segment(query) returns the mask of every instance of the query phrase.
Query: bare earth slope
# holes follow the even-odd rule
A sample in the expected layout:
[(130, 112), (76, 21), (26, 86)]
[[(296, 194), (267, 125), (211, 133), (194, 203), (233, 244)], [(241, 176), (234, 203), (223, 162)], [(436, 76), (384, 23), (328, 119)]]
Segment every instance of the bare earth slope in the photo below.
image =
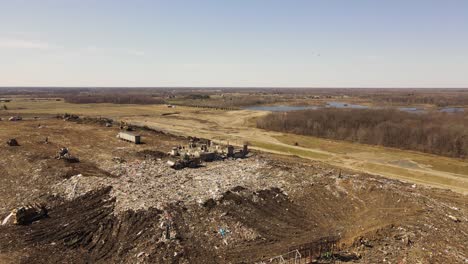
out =
[[(142, 133), (145, 144), (133, 145), (115, 138), (118, 128), (92, 124), (80, 124), (54, 119), (16, 122), (2, 122), (0, 141), (16, 136), (20, 144), (19, 148), (0, 145), (1, 190), (0, 219), (6, 216), (12, 208), (31, 202), (42, 201), (48, 205), (50, 217), (26, 226), (0, 225), (0, 263), (250, 263), (268, 259), (293, 249), (320, 244), (325, 238), (337, 245), (334, 251), (336, 261), (346, 262), (345, 254), (352, 256), (351, 261), (363, 263), (466, 263), (468, 256), (468, 207), (466, 197), (462, 194), (338, 168), (319, 161), (255, 152), (252, 157), (242, 160), (229, 160), (210, 163), (199, 169), (185, 169), (176, 172), (166, 167), (165, 160), (142, 154), (151, 151), (168, 151), (171, 146), (186, 143), (184, 138), (143, 130), (138, 132)], [(54, 158), (55, 153), (63, 145), (80, 158), (80, 162), (72, 164)], [(164, 237), (165, 224), (169, 220), (171, 224), (170, 239)], [(332, 261), (323, 250), (321, 261), (327, 263)], [(312, 254), (317, 248), (310, 246), (305, 250)], [(221, 236), (219, 229), (226, 230), (225, 238)], [(47, 135), (50, 144), (42, 143)]]

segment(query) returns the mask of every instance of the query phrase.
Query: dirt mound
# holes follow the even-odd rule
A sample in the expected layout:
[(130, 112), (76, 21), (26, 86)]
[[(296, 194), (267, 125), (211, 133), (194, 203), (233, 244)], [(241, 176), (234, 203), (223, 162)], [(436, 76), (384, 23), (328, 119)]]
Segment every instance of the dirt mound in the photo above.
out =
[(168, 154), (164, 152), (156, 150), (143, 150), (138, 152), (137, 151), (136, 155), (138, 158), (149, 159), (160, 159), (164, 158), (168, 156)]
[[(111, 263), (115, 262), (132, 263), (138, 262), (153, 263), (209, 263), (251, 261), (261, 258), (264, 254), (273, 255), (286, 244), (295, 242), (293, 234), (308, 232), (312, 224), (307, 218), (305, 213), (290, 201), (286, 195), (276, 188), (254, 192), (244, 188), (237, 187), (224, 193), (210, 209), (193, 204), (188, 206), (180, 202), (166, 205), (166, 210), (171, 216), (171, 240), (164, 240), (164, 229), (160, 223), (165, 221), (161, 210), (153, 209), (137, 211), (128, 211), (114, 215), (115, 200), (110, 195), (111, 187), (88, 193), (71, 201), (66, 201), (56, 197), (49, 197), (49, 217), (23, 227), (13, 225), (0, 227), (0, 250), (10, 255), (21, 254), (20, 263), (53, 263), (63, 261), (75, 263)], [(219, 234), (221, 229), (225, 230), (225, 235)], [(26, 249), (29, 254), (23, 254)]]
[(96, 118), (90, 117), (85, 117), (81, 119), (80, 119), (78, 123), (87, 124), (98, 124), (98, 125), (110, 127), (114, 122), (112, 119), (108, 118), (100, 117)]
[(163, 246), (157, 243), (162, 233), (156, 220), (160, 217), (161, 211), (154, 209), (143, 211), (129, 211), (118, 217), (114, 216), (113, 212), (115, 200), (109, 196), (110, 187), (86, 194), (72, 201), (65, 202), (55, 201), (56, 205), (49, 209), (49, 217), (26, 227), (10, 226), (0, 227), (1, 240), (9, 243), (0, 243), (0, 249), (4, 252), (19, 250), (28, 248), (29, 253), (20, 260), (24, 263), (54, 263), (64, 255), (56, 253), (65, 251), (72, 263), (118, 262), (133, 259), (138, 255), (143, 258), (151, 255)]
[(267, 256), (273, 256), (293, 245), (316, 240), (314, 233), (315, 225), (304, 210), (292, 202), (287, 195), (277, 188), (273, 188), (257, 191), (253, 191), (244, 187), (237, 186), (225, 192), (217, 199), (208, 199), (199, 206), (187, 206), (185, 210), (180, 212), (178, 225), (180, 230), (181, 242), (185, 249), (184, 251), (188, 259), (194, 263), (250, 263), (261, 260)]
[[(249, 263), (270, 259), (297, 249), (304, 255), (317, 253), (316, 246), (323, 245), (319, 264), (336, 260), (369, 263), (465, 263), (468, 255), (467, 241), (468, 219), (466, 197), (446, 190), (432, 189), (371, 175), (338, 169), (322, 163), (260, 153), (253, 158), (209, 163), (200, 169), (173, 171), (163, 160), (134, 158), (145, 149), (170, 150), (171, 146), (183, 144), (181, 139), (142, 130), (147, 144), (139, 146), (120, 141), (115, 138), (118, 127), (107, 128), (52, 119), (41, 121), (41, 129), (33, 122), (5, 123), (0, 128), (4, 139), (16, 137), (21, 139), (21, 148), (11, 148), (4, 145), (0, 149), (0, 218), (4, 218), (11, 210), (25, 203), (45, 202), (50, 216), (26, 226), (0, 225), (0, 263)], [(62, 146), (69, 146), (80, 158), (81, 163), (68, 163), (53, 158), (56, 150)], [(41, 142), (46, 136), (50, 138), (48, 145)], [(330, 246), (336, 246), (338, 251), (330, 252)], [(169, 239), (164, 238), (168, 226)]]

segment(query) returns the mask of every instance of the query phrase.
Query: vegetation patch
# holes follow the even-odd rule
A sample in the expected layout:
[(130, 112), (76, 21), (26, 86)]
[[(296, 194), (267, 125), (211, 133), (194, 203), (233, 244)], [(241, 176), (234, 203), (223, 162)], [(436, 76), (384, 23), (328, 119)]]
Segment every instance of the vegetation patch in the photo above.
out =
[(269, 130), (333, 139), (344, 140), (361, 143), (412, 150), (458, 158), (465, 158), (468, 154), (468, 115), (464, 113), (449, 114), (445, 113), (437, 113), (417, 114), (388, 109), (343, 109), (327, 108), (327, 109), (295, 111), (284, 113), (272, 113), (257, 120), (257, 127)]

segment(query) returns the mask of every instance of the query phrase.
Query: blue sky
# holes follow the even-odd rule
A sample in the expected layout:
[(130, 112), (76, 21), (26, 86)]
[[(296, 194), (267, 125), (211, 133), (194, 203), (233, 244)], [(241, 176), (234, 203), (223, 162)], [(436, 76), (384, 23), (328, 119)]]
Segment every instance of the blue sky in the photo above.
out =
[(234, 86), (301, 87), (468, 87), (468, 1), (464, 0), (281, 0), (234, 0), (230, 1), (200, 0), (185, 1), (179, 0), (164, 1), (122, 0), (45, 0), (15, 1), (0, 0), (0, 86)]

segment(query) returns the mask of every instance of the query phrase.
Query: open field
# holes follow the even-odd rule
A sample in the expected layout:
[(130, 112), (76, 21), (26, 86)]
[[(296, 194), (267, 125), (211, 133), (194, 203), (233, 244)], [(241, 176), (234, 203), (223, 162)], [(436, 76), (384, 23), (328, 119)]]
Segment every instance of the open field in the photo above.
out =
[(321, 160), (333, 165), (362, 172), (366, 172), (426, 185), (450, 189), (464, 194), (468, 194), (468, 163), (464, 160), (449, 158), (409, 151), (315, 138), (260, 130), (254, 127), (254, 119), (268, 112), (242, 110), (232, 111), (186, 107), (168, 108), (163, 105), (126, 105), (104, 104), (71, 104), (60, 101), (31, 101), (27, 99), (19, 99), (8, 103), (8, 111), (0, 112), (5, 117), (15, 113), (32, 116), (37, 115), (53, 115), (59, 113), (70, 113), (91, 116), (104, 116), (131, 123), (185, 136), (194, 136), (212, 139), (216, 141), (240, 145), (244, 142), (250, 142), (254, 148), (275, 153), (293, 155), (311, 159)]

